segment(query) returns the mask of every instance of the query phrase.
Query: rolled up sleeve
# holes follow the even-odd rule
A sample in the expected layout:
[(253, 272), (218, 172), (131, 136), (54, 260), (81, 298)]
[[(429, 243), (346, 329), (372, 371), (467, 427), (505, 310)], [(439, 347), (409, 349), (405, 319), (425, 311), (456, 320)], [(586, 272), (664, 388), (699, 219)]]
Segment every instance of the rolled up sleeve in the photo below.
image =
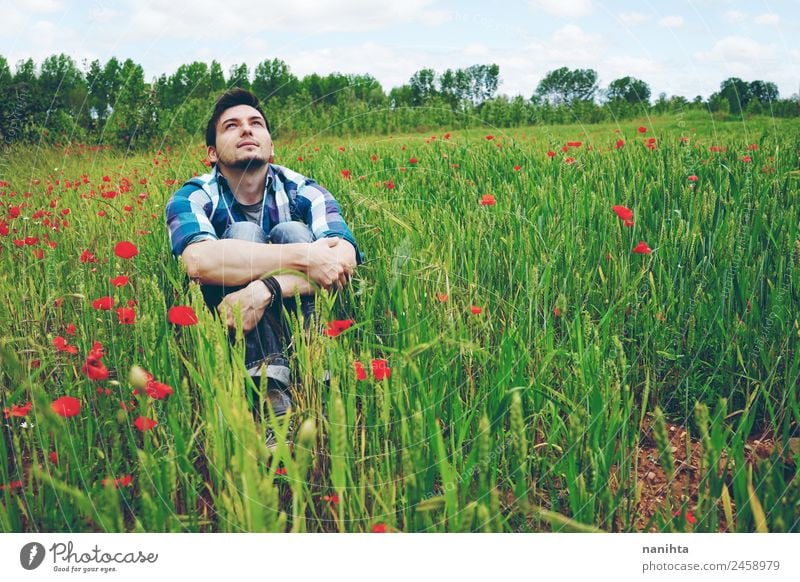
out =
[(340, 237), (352, 244), (355, 249), (358, 264), (363, 263), (364, 257), (357, 244), (354, 236), (343, 218), (339, 204), (330, 192), (312, 180), (308, 179), (297, 189), (297, 202), (299, 207), (304, 215), (304, 219), (317, 239), (328, 237)]
[(177, 257), (183, 253), (187, 246), (198, 241), (210, 239), (214, 240), (219, 239), (209, 218), (211, 210), (211, 201), (209, 197), (203, 190), (191, 185), (186, 185), (172, 195), (165, 209), (166, 221), (173, 255)]

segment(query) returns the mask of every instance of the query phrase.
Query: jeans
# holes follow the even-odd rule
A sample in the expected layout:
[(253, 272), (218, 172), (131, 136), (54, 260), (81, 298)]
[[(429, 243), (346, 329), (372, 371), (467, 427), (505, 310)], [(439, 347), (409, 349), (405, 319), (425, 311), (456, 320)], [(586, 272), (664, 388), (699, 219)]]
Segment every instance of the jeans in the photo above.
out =
[[(267, 396), (276, 416), (283, 416), (292, 404), (290, 392), (291, 378), (288, 356), (291, 346), (290, 331), (284, 317), (284, 308), (290, 313), (296, 312), (297, 306), (294, 297), (285, 298), (282, 305), (274, 304), (265, 313), (254, 329), (245, 334), (245, 366), (255, 385), (260, 387), (262, 374), (266, 374), (267, 386)], [(314, 241), (314, 235), (305, 223), (297, 222), (280, 223), (271, 229), (268, 236), (259, 225), (248, 222), (235, 222), (228, 227), (221, 238), (242, 240), (251, 242), (276, 244), (309, 243)], [(201, 287), (206, 303), (215, 310), (224, 296), (244, 287), (205, 285)], [(314, 315), (314, 296), (302, 296), (300, 300), (300, 308), (306, 328), (310, 323)], [(252, 399), (255, 413), (259, 408), (257, 399)], [(231, 342), (235, 339), (235, 331), (230, 333)]]

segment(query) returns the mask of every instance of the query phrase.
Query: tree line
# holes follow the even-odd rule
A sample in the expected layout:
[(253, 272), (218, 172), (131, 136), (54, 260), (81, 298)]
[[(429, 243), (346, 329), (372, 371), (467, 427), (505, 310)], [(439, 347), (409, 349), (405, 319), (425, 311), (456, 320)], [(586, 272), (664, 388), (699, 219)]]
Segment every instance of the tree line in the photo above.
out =
[(786, 117), (800, 115), (797, 96), (782, 100), (773, 82), (727, 78), (707, 100), (660, 94), (653, 102), (649, 84), (630, 76), (617, 79), (601, 90), (596, 70), (559, 68), (547, 73), (530, 97), (496, 95), (501, 73), (496, 63), (437, 72), (429, 68), (419, 70), (403, 85), (386, 92), (371, 74), (311, 74), (299, 79), (281, 59), (264, 60), (252, 72), (246, 64), (235, 65), (225, 72), (217, 61), (183, 64), (171, 75), (164, 74), (148, 83), (142, 67), (130, 59), (86, 62), (81, 69), (69, 55), (61, 54), (47, 57), (38, 68), (32, 58), (16, 63), (13, 74), (7, 60), (0, 55), (0, 133), (3, 143), (78, 140), (143, 148), (161, 141), (177, 141), (202, 135), (216, 96), (230, 86), (250, 89), (261, 98), (274, 132), (282, 135), (385, 133), (441, 128), (458, 129), (481, 126), (508, 127), (536, 124), (592, 123), (692, 109), (709, 111), (721, 120), (756, 114)]

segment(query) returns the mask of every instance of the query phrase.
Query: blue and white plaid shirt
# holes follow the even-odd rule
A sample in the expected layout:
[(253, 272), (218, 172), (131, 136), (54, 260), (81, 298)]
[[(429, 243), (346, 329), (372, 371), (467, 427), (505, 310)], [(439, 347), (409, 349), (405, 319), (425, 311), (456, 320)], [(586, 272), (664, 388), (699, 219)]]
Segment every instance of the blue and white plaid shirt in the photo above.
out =
[[(363, 262), (363, 256), (359, 250), (353, 235), (341, 215), (339, 205), (332, 194), (312, 180), (284, 167), (270, 164), (268, 170), (260, 225), (267, 234), (276, 225), (283, 222), (300, 221), (308, 225), (317, 239), (328, 237), (341, 237), (355, 246), (358, 263)], [(180, 256), (191, 243), (209, 239), (220, 239), (227, 228), (233, 222), (247, 221), (241, 206), (235, 198), (225, 178), (215, 167), (213, 172), (189, 180), (172, 196), (166, 206), (165, 211), (173, 255)]]

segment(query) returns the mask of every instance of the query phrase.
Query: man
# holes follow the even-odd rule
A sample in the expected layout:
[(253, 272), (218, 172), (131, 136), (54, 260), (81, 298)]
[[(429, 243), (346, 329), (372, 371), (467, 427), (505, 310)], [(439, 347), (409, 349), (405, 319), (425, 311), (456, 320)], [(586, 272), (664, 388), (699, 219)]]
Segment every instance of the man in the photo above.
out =
[[(219, 309), (226, 318), (229, 329), (235, 331), (233, 308), (239, 306), (245, 335), (245, 364), (256, 385), (260, 385), (262, 373), (266, 375), (269, 400), (277, 416), (284, 415), (291, 405), (290, 376), (287, 357), (288, 329), (283, 320), (283, 308), (292, 309), (295, 294), (301, 295), (301, 310), (307, 326), (313, 314), (313, 295), (317, 285), (327, 290), (343, 288), (362, 259), (353, 235), (341, 215), (339, 205), (331, 194), (312, 180), (284, 167), (273, 164), (274, 148), (267, 119), (256, 97), (250, 92), (238, 88), (227, 91), (217, 101), (206, 130), (207, 155), (213, 166), (211, 173), (190, 180), (172, 196), (165, 209), (173, 255), (181, 257), (189, 277), (201, 284), (205, 300), (212, 309)], [(284, 271), (296, 271), (304, 275), (288, 274)]]

